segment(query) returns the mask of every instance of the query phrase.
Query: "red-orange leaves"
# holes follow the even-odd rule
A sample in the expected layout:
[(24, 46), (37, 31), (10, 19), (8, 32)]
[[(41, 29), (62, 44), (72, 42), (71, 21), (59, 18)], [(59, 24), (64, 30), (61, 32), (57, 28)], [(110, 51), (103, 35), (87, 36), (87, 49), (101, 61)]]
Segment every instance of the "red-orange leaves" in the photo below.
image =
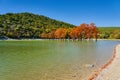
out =
[(87, 39), (96, 38), (97, 36), (98, 31), (97, 30), (96, 26), (92, 23), (90, 25), (88, 24), (83, 23), (82, 25), (81, 23), (81, 25), (77, 27), (72, 29), (70, 32), (70, 34), (69, 34), (72, 39)]
[(71, 39), (69, 38), (74, 39), (87, 39), (96, 38), (97, 41), (98, 28), (97, 30), (97, 27), (93, 24), (95, 23), (87, 24), (84, 23), (80, 25), (80, 26), (72, 28), (67, 28), (69, 29), (63, 28), (58, 28), (56, 31), (55, 29), (50, 31), (50, 30), (45, 33), (43, 33), (41, 34), (41, 38), (54, 39), (54, 38), (59, 39)]
[(72, 39), (77, 39), (79, 36), (79, 31), (78, 33), (77, 28), (73, 28), (70, 32), (70, 34), (69, 34)]
[(48, 34), (44, 33), (42, 33), (41, 36), (41, 38), (45, 39), (48, 38)]
[(55, 38), (60, 39), (64, 39), (66, 37), (67, 29), (65, 28), (60, 28), (56, 30), (54, 34), (55, 36)]
[(92, 38), (97, 38), (98, 30), (96, 26), (95, 27), (94, 23), (92, 23), (88, 26), (91, 28), (92, 33), (90, 34), (92, 34)]

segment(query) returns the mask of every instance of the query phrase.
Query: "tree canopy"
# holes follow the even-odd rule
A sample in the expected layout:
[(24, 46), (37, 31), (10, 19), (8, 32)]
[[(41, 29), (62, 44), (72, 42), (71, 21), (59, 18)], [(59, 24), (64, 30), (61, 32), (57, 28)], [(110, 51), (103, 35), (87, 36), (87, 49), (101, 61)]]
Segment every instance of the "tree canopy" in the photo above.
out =
[(65, 22), (60, 21), (46, 17), (42, 15), (38, 15), (30, 13), (24, 12), (26, 13), (9, 13), (1, 15), (0, 16), (0, 36), (6, 36), (12, 38), (19, 38), (17, 39), (22, 38), (40, 38), (42, 33), (48, 33), (59, 28), (70, 28), (75, 27), (75, 25), (69, 24)]
[(64, 22), (53, 19), (50, 18), (42, 15), (40, 15), (24, 12), (26, 13), (13, 13), (1, 14), (0, 17), (0, 36), (3, 40), (3, 38), (22, 39), (34, 39), (38, 38), (47, 39), (80, 39), (78, 40), (83, 39), (101, 38), (106, 39), (120, 39), (120, 28), (102, 28), (97, 28), (94, 23), (87, 24), (85, 23), (81, 24), (78, 26), (77, 26)]

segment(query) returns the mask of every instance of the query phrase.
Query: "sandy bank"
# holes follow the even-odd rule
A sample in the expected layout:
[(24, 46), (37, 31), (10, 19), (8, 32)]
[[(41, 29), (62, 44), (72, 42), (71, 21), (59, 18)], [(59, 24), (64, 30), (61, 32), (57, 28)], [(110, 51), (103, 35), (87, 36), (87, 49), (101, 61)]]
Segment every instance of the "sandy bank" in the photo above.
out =
[(97, 71), (94, 71), (90, 77), (89, 76), (89, 80), (120, 80), (120, 45), (117, 45), (115, 49), (114, 48), (114, 53), (111, 59), (109, 60), (111, 61), (109, 61)]

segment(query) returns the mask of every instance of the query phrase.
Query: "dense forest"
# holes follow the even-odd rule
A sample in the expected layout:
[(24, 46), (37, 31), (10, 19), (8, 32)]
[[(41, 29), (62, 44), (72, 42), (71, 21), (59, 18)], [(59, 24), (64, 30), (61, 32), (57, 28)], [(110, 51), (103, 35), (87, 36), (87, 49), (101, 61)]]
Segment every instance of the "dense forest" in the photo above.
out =
[(42, 15), (38, 15), (30, 13), (9, 13), (5, 14), (1, 14), (0, 17), (0, 37), (3, 37), (15, 39), (47, 39), (79, 39), (77, 40), (82, 39), (80, 40), (85, 39), (101, 38), (104, 39), (120, 39), (120, 28), (115, 28), (117, 29), (111, 28), (97, 28), (94, 23), (88, 24), (84, 23), (78, 26), (77, 26), (64, 22), (49, 18)]
[(37, 15), (30, 13), (9, 13), (1, 15), (0, 16), (0, 36), (6, 36), (10, 38), (19, 38), (17, 39), (22, 38), (41, 38), (41, 34), (44, 33), (48, 33), (59, 28), (70, 28), (75, 27), (74, 25), (70, 24), (60, 21), (55, 20), (48, 17), (43, 16), (41, 15)]

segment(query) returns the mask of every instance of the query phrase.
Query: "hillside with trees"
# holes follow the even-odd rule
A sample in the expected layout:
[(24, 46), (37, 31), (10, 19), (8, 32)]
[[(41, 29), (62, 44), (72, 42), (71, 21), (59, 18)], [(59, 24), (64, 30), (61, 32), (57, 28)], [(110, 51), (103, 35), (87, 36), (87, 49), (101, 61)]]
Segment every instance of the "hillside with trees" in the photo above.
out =
[(4, 14), (0, 15), (0, 38), (4, 38), (21, 39), (71, 39), (75, 40), (76, 39), (80, 40), (87, 39), (98, 39), (96, 38), (103, 39), (120, 39), (120, 27), (99, 27), (97, 28), (94, 23), (87, 24), (85, 23), (81, 24), (78, 26), (77, 26), (67, 23), (46, 17), (42, 15), (38, 15), (30, 13), (6, 13), (8, 14)]
[(9, 13), (1, 15), (0, 16), (0, 36), (6, 36), (10, 38), (14, 38), (18, 39), (23, 38), (41, 38), (41, 34), (44, 33), (48, 33), (55, 30), (59, 28), (70, 28), (75, 27), (74, 25), (70, 24), (60, 21), (52, 19), (51, 18), (40, 15), (38, 15), (30, 13)]

